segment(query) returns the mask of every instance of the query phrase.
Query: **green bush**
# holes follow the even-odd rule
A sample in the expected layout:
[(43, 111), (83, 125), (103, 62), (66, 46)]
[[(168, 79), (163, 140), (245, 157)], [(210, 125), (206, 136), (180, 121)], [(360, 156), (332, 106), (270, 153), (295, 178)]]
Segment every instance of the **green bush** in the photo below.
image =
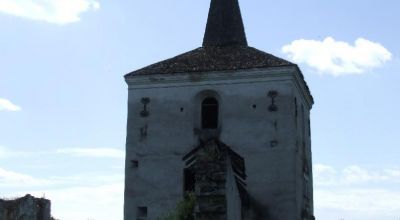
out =
[(189, 193), (185, 195), (183, 200), (178, 203), (177, 206), (174, 211), (167, 215), (167, 216), (160, 219), (158, 220), (194, 220), (194, 216), (193, 216), (196, 199), (195, 195), (193, 193)]

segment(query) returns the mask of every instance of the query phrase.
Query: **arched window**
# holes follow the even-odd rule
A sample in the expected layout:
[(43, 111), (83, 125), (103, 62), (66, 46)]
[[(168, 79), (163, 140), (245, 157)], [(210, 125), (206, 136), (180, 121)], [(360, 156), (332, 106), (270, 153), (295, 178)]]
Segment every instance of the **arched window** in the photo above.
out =
[(202, 118), (202, 128), (205, 129), (214, 129), (218, 128), (218, 118), (219, 106), (218, 102), (215, 98), (211, 97), (209, 97), (204, 99), (201, 106)]

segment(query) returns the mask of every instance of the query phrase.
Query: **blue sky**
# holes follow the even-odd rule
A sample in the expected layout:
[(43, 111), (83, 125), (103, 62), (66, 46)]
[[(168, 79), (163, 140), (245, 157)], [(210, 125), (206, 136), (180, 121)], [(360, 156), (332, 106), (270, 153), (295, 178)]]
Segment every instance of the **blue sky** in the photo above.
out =
[[(124, 147), (125, 139), (127, 87), (123, 79), (125, 73), (201, 46), (210, 1), (178, 0), (129, 1), (75, 0), (0, 0), (0, 194), (7, 198), (31, 193), (37, 196), (44, 196), (52, 200), (53, 214), (62, 220), (99, 220), (122, 219)], [(303, 1), (240, 1), (249, 45), (300, 64), (316, 102), (311, 113), (314, 174), (315, 213), (318, 220), (398, 220), (400, 216), (400, 164), (399, 113), (400, 75), (399, 42), (400, 2), (393, 0), (375, 1), (371, 0)]]

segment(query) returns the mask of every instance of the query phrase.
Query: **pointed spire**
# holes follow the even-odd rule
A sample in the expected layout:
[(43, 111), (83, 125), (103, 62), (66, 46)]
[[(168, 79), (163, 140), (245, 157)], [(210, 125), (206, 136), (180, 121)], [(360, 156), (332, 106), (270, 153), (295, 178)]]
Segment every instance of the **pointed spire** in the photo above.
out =
[(203, 47), (212, 46), (247, 46), (246, 36), (242, 19), (239, 5), (238, 0), (211, 0), (211, 2), (206, 29), (203, 41)]

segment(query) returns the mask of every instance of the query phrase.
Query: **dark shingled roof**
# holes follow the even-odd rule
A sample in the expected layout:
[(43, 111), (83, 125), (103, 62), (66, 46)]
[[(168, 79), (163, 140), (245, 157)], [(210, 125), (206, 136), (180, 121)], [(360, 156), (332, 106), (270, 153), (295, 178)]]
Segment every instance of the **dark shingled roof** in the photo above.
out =
[(225, 47), (201, 47), (167, 60), (157, 63), (127, 74), (127, 76), (157, 74), (164, 74), (190, 72), (202, 72), (246, 69), (261, 68), (296, 65), (287, 61), (274, 56), (251, 47), (241, 46), (227, 46)]
[(125, 77), (129, 77), (137, 75), (164, 74), (190, 72), (202, 72), (245, 69), (277, 67), (281, 66), (294, 65), (288, 61), (279, 58), (251, 47), (248, 47), (245, 32), (239, 7), (238, 0), (211, 0), (209, 15), (208, 19), (202, 47), (196, 49), (167, 60), (145, 67), (127, 74)]

